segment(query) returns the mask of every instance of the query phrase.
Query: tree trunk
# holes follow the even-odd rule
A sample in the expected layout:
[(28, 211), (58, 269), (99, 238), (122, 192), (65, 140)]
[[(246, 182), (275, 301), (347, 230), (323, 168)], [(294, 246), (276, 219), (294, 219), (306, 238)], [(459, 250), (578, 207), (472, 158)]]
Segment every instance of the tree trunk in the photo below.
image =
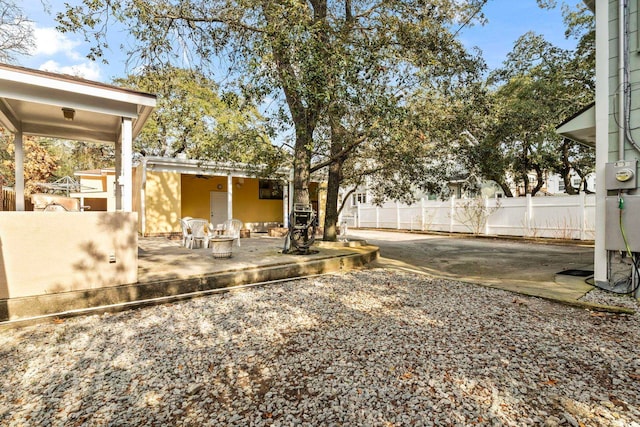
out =
[(342, 176), (342, 170), (344, 159), (340, 158), (331, 164), (329, 168), (327, 188), (327, 192), (324, 227), (323, 236), (323, 240), (328, 241), (337, 241), (338, 205), (339, 190)]
[(544, 183), (544, 179), (543, 172), (539, 165), (533, 165), (534, 169), (536, 170), (537, 182), (535, 186), (532, 190), (531, 192), (531, 196), (535, 196), (537, 193), (542, 187)]
[(502, 179), (494, 179), (496, 178), (492, 179), (500, 186), (504, 193), (506, 197), (512, 198), (513, 197), (513, 193), (512, 193), (510, 188), (506, 182)]
[(571, 167), (571, 163), (569, 159), (569, 145), (570, 143), (568, 139), (564, 139), (562, 146), (562, 161), (563, 165), (561, 171), (562, 178), (565, 186), (565, 192), (569, 195), (575, 195), (579, 193), (579, 188), (577, 191), (572, 185), (570, 175)]
[(343, 176), (342, 168), (344, 163), (347, 158), (346, 154), (340, 155), (344, 148), (347, 136), (344, 128), (340, 122), (342, 116), (341, 109), (334, 105), (329, 109), (329, 118), (331, 133), (330, 155), (333, 161), (329, 166), (327, 188), (327, 195), (325, 209), (325, 215), (323, 236), (323, 240), (328, 241), (337, 241), (338, 204), (338, 199), (340, 186)]
[(312, 140), (311, 135), (313, 130), (305, 129), (302, 131), (296, 131), (296, 139), (294, 153), (294, 171), (293, 182), (294, 186), (292, 199), (294, 204), (310, 205), (309, 185), (310, 179), (310, 171), (311, 151), (307, 148), (311, 146)]

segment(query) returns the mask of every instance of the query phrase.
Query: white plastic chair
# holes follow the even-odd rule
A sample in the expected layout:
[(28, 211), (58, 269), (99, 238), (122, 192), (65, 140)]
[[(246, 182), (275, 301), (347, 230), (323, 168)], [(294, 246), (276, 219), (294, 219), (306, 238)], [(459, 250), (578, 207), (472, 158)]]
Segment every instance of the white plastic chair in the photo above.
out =
[(224, 222), (224, 235), (231, 237), (235, 240), (237, 239), (237, 243), (238, 247), (242, 246), (240, 245), (240, 231), (243, 226), (243, 221), (236, 219), (229, 219)]
[(188, 220), (189, 228), (191, 229), (192, 237), (192, 248), (194, 243), (198, 242), (200, 247), (204, 248), (208, 247), (209, 241), (208, 226), (209, 224), (207, 220), (195, 218)]
[(193, 248), (193, 236), (188, 222), (193, 218), (189, 217), (185, 217), (180, 220), (183, 236), (182, 245), (186, 248)]

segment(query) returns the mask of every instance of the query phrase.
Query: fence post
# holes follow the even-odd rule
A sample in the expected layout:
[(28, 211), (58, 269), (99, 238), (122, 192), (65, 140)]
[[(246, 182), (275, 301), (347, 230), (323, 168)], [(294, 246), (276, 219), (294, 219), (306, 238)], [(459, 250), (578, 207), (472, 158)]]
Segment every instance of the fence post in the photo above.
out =
[(484, 199), (484, 215), (486, 219), (485, 221), (484, 232), (485, 235), (489, 235), (489, 215), (487, 214), (489, 211), (489, 206), (488, 204), (489, 200), (487, 196), (485, 196)]
[(451, 204), (450, 209), (450, 217), (449, 232), (452, 233), (453, 233), (454, 222), (455, 206), (455, 195), (453, 195), (450, 200)]
[(579, 215), (580, 225), (580, 231), (579, 240), (586, 240), (586, 211), (585, 213), (586, 205), (586, 194), (584, 191), (579, 194), (579, 207), (580, 211)]
[(533, 222), (533, 209), (532, 198), (530, 194), (526, 194), (526, 204), (525, 225), (526, 229), (525, 232), (528, 238), (531, 234), (531, 229)]

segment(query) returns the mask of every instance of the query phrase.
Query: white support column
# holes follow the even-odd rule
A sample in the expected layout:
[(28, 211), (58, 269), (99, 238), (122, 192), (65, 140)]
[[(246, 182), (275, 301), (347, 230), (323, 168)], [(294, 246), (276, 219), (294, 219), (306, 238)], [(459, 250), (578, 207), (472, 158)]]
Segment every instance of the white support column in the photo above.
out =
[(123, 168), (122, 163), (122, 139), (118, 138), (115, 145), (115, 164), (114, 189), (108, 188), (107, 187), (107, 191), (112, 191), (115, 199), (115, 211), (122, 211), (122, 193), (121, 189), (122, 181), (122, 172)]
[(357, 214), (356, 223), (358, 228), (360, 228), (361, 224), (360, 226), (361, 211), (361, 207), (360, 203), (357, 203)]
[(227, 215), (228, 219), (232, 219), (233, 217), (233, 181), (232, 176), (230, 173), (227, 177)]
[(14, 136), (14, 143), (15, 151), (14, 155), (15, 163), (15, 182), (16, 204), (16, 211), (25, 211), (24, 194), (24, 159), (23, 136), (22, 131), (17, 131)]
[(396, 202), (396, 229), (400, 229), (401, 216), (400, 213), (400, 203), (398, 202)]
[(133, 212), (133, 204), (132, 200), (133, 196), (133, 181), (132, 176), (133, 160), (132, 137), (132, 118), (123, 118), (122, 121), (121, 144), (121, 163), (120, 182), (119, 182), (121, 197), (121, 210), (125, 212)]
[(380, 207), (377, 206), (375, 207), (376, 211), (376, 228), (380, 228), (379, 223), (379, 215)]
[(147, 158), (143, 158), (141, 163), (142, 171), (141, 175), (140, 192), (139, 196), (140, 200), (139, 203), (140, 203), (138, 215), (138, 218), (141, 224), (139, 225), (142, 236), (146, 236), (146, 191), (147, 169)]
[(425, 199), (423, 196), (420, 200), (420, 231), (425, 231)]
[(609, 42), (610, 38), (609, 31), (609, 2), (603, 1), (595, 2), (596, 12), (595, 26), (596, 30), (596, 109), (595, 113), (596, 141), (596, 192), (594, 270), (594, 281), (607, 282), (607, 252), (605, 248), (606, 212), (605, 198), (607, 194), (605, 180), (605, 166), (608, 161), (609, 131), (609, 95)]
[(289, 224), (288, 225), (289, 219), (289, 198), (290, 193), (289, 188), (289, 183), (285, 181), (283, 185), (283, 204), (282, 209), (283, 207), (283, 226), (288, 228)]

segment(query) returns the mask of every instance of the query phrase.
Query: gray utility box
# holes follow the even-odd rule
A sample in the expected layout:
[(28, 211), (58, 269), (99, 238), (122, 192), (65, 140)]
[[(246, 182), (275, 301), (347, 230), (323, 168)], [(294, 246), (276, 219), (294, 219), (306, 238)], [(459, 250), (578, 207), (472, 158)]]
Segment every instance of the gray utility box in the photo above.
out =
[(628, 190), (637, 188), (637, 159), (632, 160), (623, 160), (605, 164), (605, 185), (607, 190)]
[[(624, 207), (622, 210), (622, 222), (629, 246), (632, 252), (640, 252), (640, 196), (636, 195), (623, 195)], [(620, 217), (619, 200), (618, 196), (608, 196), (606, 199), (606, 213), (605, 244), (606, 250), (617, 251), (626, 251), (626, 248), (620, 226)]]

